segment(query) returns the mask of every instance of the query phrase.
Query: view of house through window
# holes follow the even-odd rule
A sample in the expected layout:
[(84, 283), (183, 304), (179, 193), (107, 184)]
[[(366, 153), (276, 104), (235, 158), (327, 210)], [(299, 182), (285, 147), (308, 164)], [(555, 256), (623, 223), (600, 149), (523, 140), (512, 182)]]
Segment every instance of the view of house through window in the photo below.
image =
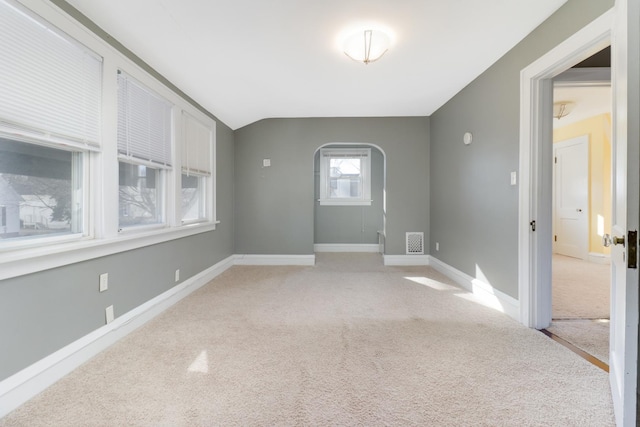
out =
[(0, 239), (10, 239), (61, 234), (81, 233), (83, 229), (82, 222), (83, 193), (82, 172), (82, 153), (51, 148), (29, 143), (0, 138)]

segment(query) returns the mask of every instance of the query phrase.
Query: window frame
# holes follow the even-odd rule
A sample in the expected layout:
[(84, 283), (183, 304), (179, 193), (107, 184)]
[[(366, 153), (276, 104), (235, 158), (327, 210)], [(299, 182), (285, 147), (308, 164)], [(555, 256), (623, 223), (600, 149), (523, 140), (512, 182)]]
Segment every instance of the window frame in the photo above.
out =
[[(371, 195), (371, 148), (354, 148), (341, 147), (337, 148), (321, 148), (319, 152), (320, 157), (319, 166), (319, 204), (322, 206), (371, 206), (372, 202)], [(341, 158), (347, 158), (351, 156), (362, 158), (360, 174), (362, 185), (362, 195), (358, 197), (341, 198), (337, 197), (331, 197), (329, 193), (330, 183), (330, 163), (332, 159)]]

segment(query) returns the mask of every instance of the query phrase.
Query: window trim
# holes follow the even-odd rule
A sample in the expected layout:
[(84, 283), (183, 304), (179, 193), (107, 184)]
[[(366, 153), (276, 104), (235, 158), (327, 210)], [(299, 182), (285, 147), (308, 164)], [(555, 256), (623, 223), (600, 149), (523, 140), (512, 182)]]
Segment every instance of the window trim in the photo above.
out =
[[(371, 148), (351, 148), (340, 147), (336, 148), (322, 148), (319, 150), (320, 156), (319, 169), (319, 204), (322, 206), (371, 206), (372, 202), (371, 195)], [(365, 159), (361, 166), (362, 188), (362, 197), (356, 198), (335, 198), (328, 197), (328, 189), (330, 185), (330, 175), (329, 171), (331, 158), (346, 157), (351, 155)]]

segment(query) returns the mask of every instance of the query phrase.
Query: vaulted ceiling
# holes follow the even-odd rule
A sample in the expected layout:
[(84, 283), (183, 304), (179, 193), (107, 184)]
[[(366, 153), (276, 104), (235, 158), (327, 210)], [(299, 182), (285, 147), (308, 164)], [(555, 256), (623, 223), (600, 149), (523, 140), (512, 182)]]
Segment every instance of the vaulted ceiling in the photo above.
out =
[[(431, 114), (514, 46), (567, 0), (270, 0), (66, 0), (234, 130), (263, 118), (294, 117), (426, 116)], [(349, 60), (341, 50), (339, 34), (364, 23), (384, 25), (392, 30), (394, 42), (388, 52), (377, 62), (367, 65)]]

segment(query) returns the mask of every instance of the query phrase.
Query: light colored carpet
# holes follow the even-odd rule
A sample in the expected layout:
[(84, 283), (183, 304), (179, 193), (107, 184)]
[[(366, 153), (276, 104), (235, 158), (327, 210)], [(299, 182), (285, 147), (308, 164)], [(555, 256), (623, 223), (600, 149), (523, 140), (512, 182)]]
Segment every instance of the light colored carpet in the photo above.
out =
[(604, 319), (599, 320), (585, 319), (570, 319), (566, 320), (554, 320), (551, 325), (547, 330), (564, 339), (605, 363), (609, 365), (609, 344), (610, 324), (608, 320)]
[(0, 421), (1, 426), (193, 426), (336, 426), (347, 425), (372, 426), (613, 426), (614, 422), (607, 374), (537, 331), (524, 327), (506, 316), (469, 300), (468, 295), (429, 267), (382, 267), (379, 255), (346, 254), (319, 254), (316, 267), (235, 267), (99, 355)]
[(554, 254), (552, 269), (552, 311), (554, 319), (568, 319), (575, 318), (592, 319), (609, 318), (610, 306), (610, 265), (592, 263), (566, 256)]
[(610, 265), (593, 263), (565, 256), (554, 254), (553, 259), (552, 311), (553, 317), (552, 325), (546, 329), (604, 362), (608, 364), (609, 356), (609, 324), (608, 320), (610, 316)]

